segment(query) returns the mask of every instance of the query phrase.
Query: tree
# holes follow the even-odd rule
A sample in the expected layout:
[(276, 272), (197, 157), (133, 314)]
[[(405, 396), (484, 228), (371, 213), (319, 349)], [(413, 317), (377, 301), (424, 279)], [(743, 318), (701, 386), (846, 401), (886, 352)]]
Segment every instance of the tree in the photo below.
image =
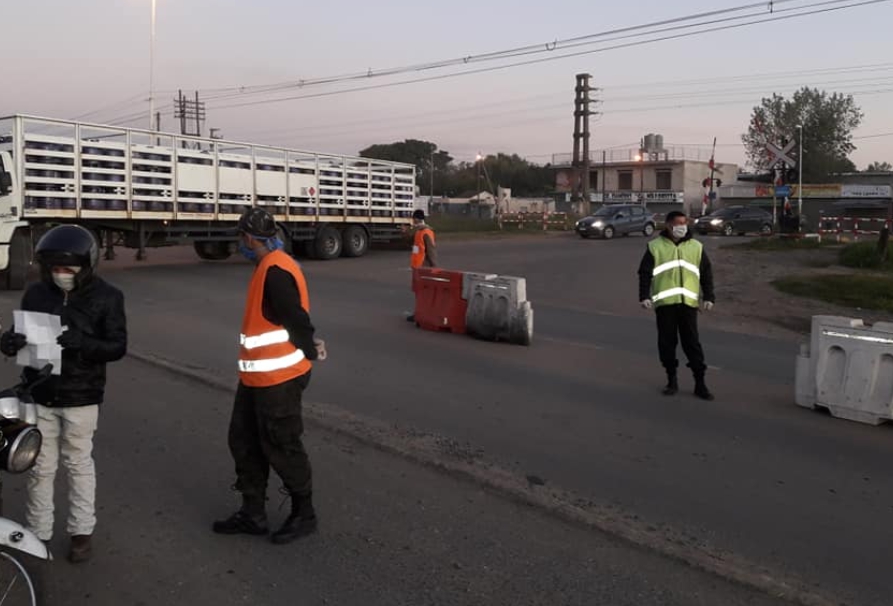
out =
[(831, 180), (834, 173), (855, 171), (856, 167), (848, 157), (856, 149), (852, 142), (852, 134), (862, 121), (863, 115), (851, 95), (835, 93), (829, 95), (826, 91), (804, 87), (787, 99), (775, 93), (771, 98), (763, 98), (760, 105), (753, 109), (747, 133), (742, 136), (750, 165), (759, 172), (770, 171), (769, 160), (765, 147), (767, 143), (783, 146), (786, 142), (797, 138), (801, 135), (798, 125), (802, 125), (803, 145), (803, 179), (807, 182), (821, 182)]
[(873, 162), (866, 167), (866, 172), (889, 172), (893, 171), (893, 166), (888, 162)]
[(432, 158), (435, 180), (435, 189), (440, 181), (441, 189), (444, 176), (453, 159), (446, 151), (438, 150), (438, 146), (431, 142), (412, 139), (408, 139), (401, 142), (372, 145), (360, 151), (358, 155), (362, 157), (414, 164), (417, 168), (417, 184), (423, 192), (429, 191), (431, 180), (431, 172)]

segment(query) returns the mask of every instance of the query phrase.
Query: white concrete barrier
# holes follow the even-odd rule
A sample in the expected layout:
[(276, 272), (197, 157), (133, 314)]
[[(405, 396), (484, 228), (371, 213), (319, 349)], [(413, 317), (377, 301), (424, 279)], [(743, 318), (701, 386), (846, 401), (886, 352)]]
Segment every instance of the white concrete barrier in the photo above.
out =
[(835, 316), (813, 316), (810, 351), (801, 353), (797, 361), (796, 392), (797, 404), (808, 407), (825, 407), (836, 417), (876, 425), (893, 419), (893, 323), (878, 323), (867, 327), (862, 320)]
[[(467, 293), (466, 331), (469, 335), (488, 340), (500, 340), (528, 346), (532, 341), (533, 329), (533, 310), (526, 298), (526, 280), (520, 277), (473, 274), (466, 274), (463, 284), (463, 291)], [(468, 282), (467, 291), (465, 286)]]

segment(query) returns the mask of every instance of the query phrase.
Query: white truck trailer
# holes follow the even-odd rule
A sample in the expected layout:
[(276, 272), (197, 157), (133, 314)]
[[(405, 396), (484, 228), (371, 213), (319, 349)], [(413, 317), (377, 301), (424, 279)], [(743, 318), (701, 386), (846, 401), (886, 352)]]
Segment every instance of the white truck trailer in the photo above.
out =
[(260, 145), (21, 115), (0, 118), (0, 289), (23, 289), (31, 262), (33, 245), (45, 229), (60, 223), (76, 223), (92, 229), (104, 244), (107, 258), (113, 258), (116, 244), (137, 249), (137, 259), (144, 259), (146, 248), (191, 242), (200, 259), (224, 260), (235, 251), (237, 237), (235, 226), (244, 209), (256, 204), (274, 214), (288, 252), (301, 252), (318, 259), (363, 256), (373, 241), (400, 241), (410, 223), (415, 199), (415, 167), (410, 164), (311, 152)]

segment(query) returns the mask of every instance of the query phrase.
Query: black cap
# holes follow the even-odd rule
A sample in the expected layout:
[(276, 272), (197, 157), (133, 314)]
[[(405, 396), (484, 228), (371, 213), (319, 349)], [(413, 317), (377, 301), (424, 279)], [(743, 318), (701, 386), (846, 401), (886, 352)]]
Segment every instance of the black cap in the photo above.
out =
[(413, 213), (412, 218), (418, 220), (424, 221), (425, 217), (425, 212), (421, 209), (416, 209)]
[(238, 225), (238, 230), (251, 236), (258, 238), (270, 238), (276, 236), (276, 226), (275, 221), (272, 215), (264, 209), (256, 207), (252, 207), (244, 212), (240, 218)]

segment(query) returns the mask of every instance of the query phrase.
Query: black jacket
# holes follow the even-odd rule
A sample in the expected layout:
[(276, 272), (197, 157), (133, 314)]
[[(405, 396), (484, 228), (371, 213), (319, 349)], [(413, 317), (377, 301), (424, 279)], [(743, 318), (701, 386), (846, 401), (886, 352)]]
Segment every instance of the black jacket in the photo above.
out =
[(264, 283), (264, 291), (262, 303), (262, 313), (266, 320), (274, 324), (282, 326), (288, 331), (290, 340), (294, 346), (302, 350), (308, 360), (316, 360), (318, 356), (314, 341), (314, 334), (315, 330), (312, 324), (300, 291), (294, 278), (288, 271), (276, 266), (271, 266), (267, 271)]
[[(63, 348), (61, 375), (52, 377), (34, 389), (33, 395), (36, 402), (47, 406), (70, 407), (98, 404), (103, 402), (106, 380), (106, 363), (120, 360), (126, 354), (127, 338), (124, 298), (122, 292), (96, 276), (67, 295), (53, 284), (42, 281), (31, 285), (23, 296), (21, 310), (47, 313), (61, 316), (62, 325), (81, 333), (83, 341), (78, 349)], [(26, 378), (32, 378), (37, 371), (25, 367)]]
[[(651, 298), (651, 286), (655, 261), (649, 247), (646, 251), (641, 261), (638, 272), (639, 276), (639, 302)], [(705, 250), (703, 249), (700, 264), (700, 281), (703, 301), (715, 302), (715, 296), (713, 276), (711, 263)], [(678, 243), (673, 242), (678, 246), (682, 242), (692, 239), (691, 231)], [(658, 237), (663, 237), (673, 241), (669, 234), (665, 231)]]

